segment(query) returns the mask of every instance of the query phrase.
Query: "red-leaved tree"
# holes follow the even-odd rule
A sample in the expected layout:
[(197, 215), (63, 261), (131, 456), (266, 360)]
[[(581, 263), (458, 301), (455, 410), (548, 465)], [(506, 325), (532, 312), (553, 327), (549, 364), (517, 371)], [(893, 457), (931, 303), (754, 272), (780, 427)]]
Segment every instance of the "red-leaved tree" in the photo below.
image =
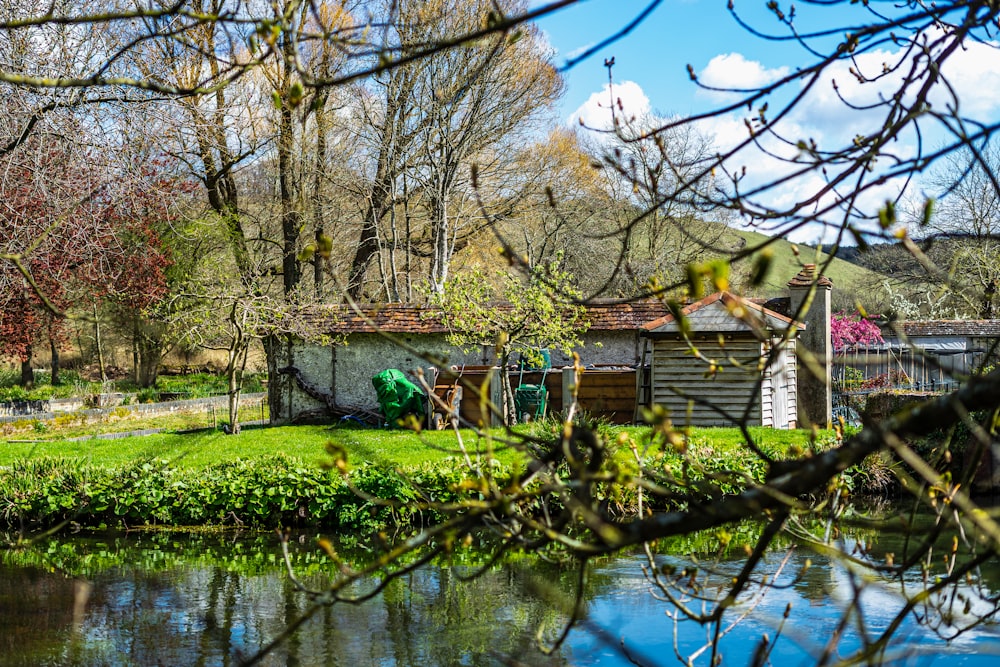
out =
[[(29, 387), (33, 382), (31, 359), (34, 351), (47, 340), (53, 357), (53, 382), (58, 382), (59, 345), (65, 339), (65, 324), (71, 305), (110, 302), (138, 317), (167, 293), (165, 270), (171, 262), (157, 231), (157, 225), (168, 224), (171, 199), (160, 185), (163, 179), (135, 177), (117, 173), (92, 157), (55, 144), (42, 147), (41, 138), (4, 156), (4, 176), (0, 181), (0, 253), (5, 261), (0, 264), (0, 355), (19, 360), (22, 366), (21, 383)], [(158, 173), (162, 166), (153, 165), (149, 174)], [(159, 364), (158, 353), (153, 368)]]
[(134, 380), (141, 386), (152, 386), (155, 382), (160, 362), (170, 346), (165, 325), (154, 309), (168, 293), (170, 280), (168, 271), (174, 263), (170, 246), (164, 242), (164, 236), (173, 236), (179, 202), (188, 198), (197, 185), (175, 174), (170, 161), (160, 158), (149, 159), (137, 174), (111, 191), (102, 214), (113, 237), (106, 246), (105, 267), (93, 276), (92, 290), (95, 297), (102, 299), (112, 307), (119, 321), (125, 325), (132, 339)]
[(32, 352), (46, 340), (54, 347), (63, 335), (63, 314), (69, 305), (67, 288), (72, 276), (89, 258), (80, 256), (79, 240), (86, 232), (91, 211), (88, 201), (96, 183), (87, 170), (75, 168), (69, 151), (57, 145), (41, 146), (39, 141), (5, 156), (0, 184), (0, 253), (5, 261), (0, 266), (0, 355), (21, 361), (21, 383), (30, 387), (34, 379), (31, 364)]

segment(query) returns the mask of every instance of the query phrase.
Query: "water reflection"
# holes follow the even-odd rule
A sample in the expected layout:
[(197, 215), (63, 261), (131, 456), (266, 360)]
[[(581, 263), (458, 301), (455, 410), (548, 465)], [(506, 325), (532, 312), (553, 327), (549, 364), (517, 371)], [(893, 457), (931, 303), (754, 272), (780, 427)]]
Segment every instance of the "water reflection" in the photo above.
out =
[[(166, 539), (141, 537), (74, 538), (72, 559), (56, 540), (38, 553), (8, 552), (3, 555), (0, 576), (0, 659), (2, 665), (235, 665), (258, 650), (304, 612), (310, 601), (293, 586), (275, 554), (280, 554), (277, 538), (227, 540), (213, 537), (173, 535)], [(499, 656), (514, 656), (525, 664), (562, 665), (562, 657), (547, 657), (535, 651), (532, 629), (555, 615), (545, 605), (524, 596), (512, 580), (512, 569), (497, 569), (469, 583), (456, 582), (457, 570), (428, 566), (392, 583), (375, 601), (360, 605), (339, 605), (322, 610), (261, 664), (270, 665), (495, 665)], [(309, 587), (322, 587), (327, 581), (314, 547), (308, 545), (292, 555), (298, 570)], [(73, 621), (74, 589), (85, 576), (89, 586), (82, 618)], [(74, 578), (45, 566), (46, 562), (79, 574)], [(126, 560), (110, 567), (118, 553)]]
[[(280, 562), (278, 541), (274, 536), (143, 534), (58, 538), (30, 550), (0, 551), (0, 665), (236, 665), (282, 632), (286, 625), (305, 612), (310, 601), (291, 583)], [(420, 665), (669, 665), (702, 649), (713, 628), (674, 619), (641, 570), (647, 559), (638, 553), (595, 564), (588, 579), (588, 618), (556, 655), (548, 656), (537, 650), (535, 632), (541, 627), (549, 639), (560, 629), (571, 601), (575, 573), (537, 562), (517, 563), (493, 570), (470, 582), (458, 581), (467, 567), (426, 567), (396, 581), (371, 603), (323, 608), (266, 659), (265, 665), (377, 665), (386, 667)], [(890, 587), (862, 580), (800, 548), (790, 555), (777, 551), (767, 557), (763, 571), (780, 584), (757, 601), (750, 616), (723, 635), (722, 664), (747, 665), (763, 633), (774, 639), (789, 604), (793, 611), (769, 660), (774, 665), (813, 664), (831, 637), (842, 633), (841, 653), (861, 643), (856, 626), (838, 627), (854, 586), (864, 585), (861, 609), (872, 633), (886, 628), (901, 605), (900, 596)], [(995, 665), (1000, 658), (1000, 634), (987, 624), (968, 631), (945, 649), (939, 637), (909, 619), (885, 655), (901, 664)], [(320, 589), (327, 581), (328, 563), (307, 536), (291, 551), (296, 571), (308, 586)], [(740, 560), (734, 551), (733, 560), (720, 560), (704, 591), (713, 595), (737, 572)], [(661, 572), (685, 567), (687, 560), (664, 553), (653, 557)], [(748, 597), (727, 616), (737, 618), (752, 603)], [(698, 545), (683, 544), (681, 551), (697, 555)], [(707, 650), (694, 662), (709, 665)], [(886, 538), (878, 548), (899, 549)]]

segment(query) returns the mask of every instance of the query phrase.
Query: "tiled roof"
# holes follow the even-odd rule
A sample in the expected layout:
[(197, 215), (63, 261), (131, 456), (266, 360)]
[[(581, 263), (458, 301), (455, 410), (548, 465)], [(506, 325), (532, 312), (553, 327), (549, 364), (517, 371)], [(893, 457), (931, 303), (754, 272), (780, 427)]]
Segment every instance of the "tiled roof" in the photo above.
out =
[(932, 336), (967, 336), (1000, 337), (1000, 320), (937, 320), (915, 321), (898, 321), (888, 327), (888, 333), (892, 333), (897, 330), (909, 337)]
[(657, 300), (624, 303), (610, 302), (594, 302), (587, 306), (587, 318), (591, 323), (590, 329), (605, 331), (636, 330), (651, 320), (667, 314), (668, 310), (664, 304)]
[(415, 305), (394, 303), (377, 305), (371, 304), (359, 305), (358, 310), (346, 305), (332, 305), (312, 308), (302, 311), (297, 315), (313, 330), (331, 334), (372, 333), (380, 330), (389, 333), (446, 333), (447, 329), (438, 319), (427, 317), (429, 311), (425, 308)]
[[(381, 305), (367, 304), (359, 306), (360, 313), (346, 305), (333, 305), (310, 308), (297, 314), (305, 328), (329, 334), (372, 333), (379, 330), (389, 333), (417, 333), (422, 334), (447, 333), (447, 328), (437, 319), (430, 315), (434, 311), (424, 306), (394, 303)], [(596, 302), (587, 306), (586, 319), (590, 322), (590, 331), (634, 331), (650, 320), (660, 317), (669, 312), (660, 301), (641, 301), (628, 303), (606, 302)]]

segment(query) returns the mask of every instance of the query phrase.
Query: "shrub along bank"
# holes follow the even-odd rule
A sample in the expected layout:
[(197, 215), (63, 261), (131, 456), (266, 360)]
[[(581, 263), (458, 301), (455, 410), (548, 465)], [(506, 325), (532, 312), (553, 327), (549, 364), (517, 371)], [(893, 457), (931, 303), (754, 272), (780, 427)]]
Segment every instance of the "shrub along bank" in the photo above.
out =
[[(172, 467), (167, 460), (155, 459), (120, 467), (108, 468), (49, 457), (20, 461), (9, 469), (0, 483), (0, 519), (9, 526), (47, 527), (67, 521), (95, 527), (234, 525), (264, 528), (282, 526), (321, 526), (355, 530), (377, 530), (392, 525), (407, 525), (419, 520), (416, 509), (407, 502), (417, 500), (417, 486), (430, 491), (430, 499), (449, 501), (459, 500), (462, 476), (457, 466), (440, 463), (425, 464), (405, 473), (367, 463), (356, 467), (346, 477), (282, 454), (238, 461), (229, 461), (200, 469)], [(378, 503), (374, 498), (390, 499), (391, 503)]]
[[(466, 469), (452, 433), (335, 429), (312, 426), (248, 430), (236, 437), (217, 434), (154, 436), (106, 442), (65, 443), (56, 441), (29, 445), (9, 442), (0, 456), (0, 524), (13, 528), (39, 529), (69, 521), (88, 526), (185, 525), (238, 525), (265, 528), (281, 526), (321, 526), (353, 531), (368, 531), (419, 524), (434, 517), (436, 504), (478, 499), (482, 486)], [(767, 469), (745, 446), (737, 429), (698, 429), (680, 443), (648, 441), (649, 428), (603, 429), (602, 433), (619, 469), (618, 481), (601, 488), (608, 510), (623, 514), (636, 510), (635, 486), (623, 482), (638, 471), (634, 451), (659, 475), (656, 483), (681, 495), (705, 500), (740, 491), (749, 480), (762, 483)], [(523, 457), (499, 438), (487, 441), (465, 431), (463, 440), (472, 461), (490, 446), (496, 456), (488, 470), (502, 484), (523, 470)], [(814, 441), (807, 432), (760, 430), (756, 435), (759, 446), (777, 458), (801, 455), (808, 447), (822, 448), (835, 442), (832, 432)], [(862, 483), (869, 470), (858, 470), (844, 477), (846, 486)], [(534, 435), (550, 435), (554, 426), (538, 425)]]

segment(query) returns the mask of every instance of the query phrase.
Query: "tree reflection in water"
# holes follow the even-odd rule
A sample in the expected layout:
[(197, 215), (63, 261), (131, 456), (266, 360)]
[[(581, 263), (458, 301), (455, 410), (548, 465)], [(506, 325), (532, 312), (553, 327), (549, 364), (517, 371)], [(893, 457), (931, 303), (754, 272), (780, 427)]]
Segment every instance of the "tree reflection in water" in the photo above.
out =
[[(470, 581), (462, 580), (470, 565), (424, 567), (390, 583), (382, 594), (366, 604), (329, 606), (314, 615), (262, 662), (273, 665), (669, 665), (690, 657), (695, 664), (709, 664), (715, 626), (679, 619), (668, 597), (697, 614), (738, 575), (743, 553), (739, 534), (721, 552), (716, 534), (661, 545), (660, 552), (595, 561), (588, 576), (588, 613), (558, 654), (547, 656), (537, 649), (536, 631), (557, 633), (573, 608), (576, 571), (525, 558), (496, 568)], [(54, 539), (25, 550), (0, 550), (0, 665), (235, 665), (252, 655), (303, 613), (310, 602), (292, 583), (282, 565), (275, 536), (142, 534)], [(896, 587), (859, 577), (804, 547), (792, 548), (787, 541), (765, 557), (766, 595), (741, 599), (725, 616), (719, 648), (722, 664), (750, 665), (764, 635), (768, 635), (771, 665), (800, 664), (820, 661), (832, 636), (839, 638), (838, 651), (854, 649), (862, 642), (857, 623), (842, 623), (856, 587), (864, 587), (857, 612), (865, 618), (869, 642), (893, 622), (902, 600)], [(962, 665), (993, 665), (1000, 654), (1000, 636), (992, 626), (979, 626), (946, 645), (934, 633), (910, 620), (898, 631), (884, 653), (886, 663), (925, 664), (932, 656)], [(312, 589), (325, 586), (330, 563), (305, 535), (290, 552), (296, 574)], [(859, 551), (904, 553), (904, 547), (891, 537), (861, 530), (849, 543)], [(991, 584), (982, 592), (967, 588), (957, 607), (974, 610), (981, 596), (996, 595), (1000, 563), (981, 573)], [(74, 621), (74, 580), (91, 582), (83, 614)], [(949, 637), (964, 621), (959, 613), (936, 627), (940, 636)], [(748, 524), (739, 529), (758, 533), (760, 527)]]

